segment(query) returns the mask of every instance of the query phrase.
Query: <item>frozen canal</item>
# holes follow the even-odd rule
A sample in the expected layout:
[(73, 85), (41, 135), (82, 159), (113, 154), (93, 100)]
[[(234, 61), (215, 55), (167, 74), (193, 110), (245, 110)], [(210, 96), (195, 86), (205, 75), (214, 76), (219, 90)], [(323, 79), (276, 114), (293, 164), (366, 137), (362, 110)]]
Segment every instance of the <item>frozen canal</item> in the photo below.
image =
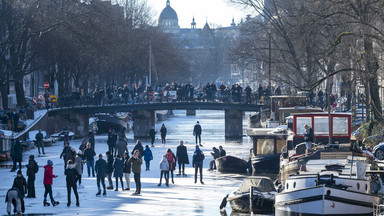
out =
[[(155, 124), (158, 132), (162, 123), (166, 125), (168, 131), (166, 144), (162, 146), (159, 131), (155, 143), (156, 148), (151, 148), (155, 158), (151, 163), (151, 170), (146, 172), (142, 166), (142, 196), (130, 196), (135, 187), (132, 173), (131, 178), (131, 191), (107, 191), (107, 197), (96, 197), (96, 178), (88, 178), (86, 172), (86, 166), (84, 166), (83, 181), (85, 188), (79, 189), (80, 207), (72, 206), (68, 208), (66, 204), (66, 192), (63, 160), (59, 158), (64, 143), (58, 142), (52, 147), (46, 148), (47, 157), (35, 157), (40, 167), (35, 183), (37, 199), (25, 199), (26, 207), (26, 214), (42, 215), (46, 214), (69, 215), (231, 215), (231, 209), (228, 204), (225, 212), (220, 212), (219, 207), (224, 196), (239, 186), (245, 176), (233, 174), (222, 174), (215, 171), (207, 171), (211, 157), (210, 152), (212, 147), (222, 145), (228, 154), (247, 159), (249, 155), (249, 150), (252, 146), (252, 142), (247, 136), (241, 141), (226, 141), (224, 137), (224, 111), (197, 111), (196, 116), (186, 116), (185, 111), (174, 111), (175, 116), (166, 121)], [(179, 140), (183, 140), (188, 149), (188, 153), (191, 161), (195, 145), (195, 141), (192, 133), (195, 122), (199, 120), (203, 129), (202, 138), (203, 148), (206, 158), (204, 162), (203, 177), (204, 185), (194, 183), (194, 170), (191, 164), (186, 167), (187, 177), (175, 177), (175, 183), (166, 188), (163, 183), (162, 187), (157, 187), (159, 180), (159, 161), (168, 148), (175, 152)], [(58, 178), (54, 179), (53, 194), (56, 200), (60, 202), (60, 206), (52, 207), (42, 207), (44, 188), (42, 182), (44, 169), (42, 168), (48, 158), (54, 162), (54, 174), (59, 174)], [(0, 196), (4, 201), (6, 192), (11, 186), (16, 173), (10, 173), (8, 168), (0, 168)], [(104, 155), (107, 150), (107, 134), (96, 135), (96, 145), (95, 149), (97, 154), (101, 153)], [(30, 154), (37, 155), (37, 148), (24, 153), (23, 165), (27, 163), (27, 159)], [(128, 134), (129, 141), (128, 148), (131, 152), (134, 146), (133, 133)], [(0, 202), (1, 214), (6, 214), (6, 206), (5, 202)], [(80, 144), (80, 140), (73, 140), (70, 145), (77, 149)], [(150, 145), (149, 140), (142, 140), (143, 146)], [(247, 113), (244, 117), (244, 129), (247, 124)], [(22, 168), (23, 174), (27, 173), (26, 168)]]

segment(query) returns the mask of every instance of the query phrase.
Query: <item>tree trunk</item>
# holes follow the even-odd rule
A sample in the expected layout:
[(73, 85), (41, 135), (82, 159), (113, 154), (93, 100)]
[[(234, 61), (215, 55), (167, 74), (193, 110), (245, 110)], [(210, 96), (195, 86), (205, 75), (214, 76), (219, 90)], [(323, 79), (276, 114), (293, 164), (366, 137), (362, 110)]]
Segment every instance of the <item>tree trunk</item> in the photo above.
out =
[(23, 79), (18, 79), (16, 80), (15, 81), (15, 89), (16, 93), (17, 105), (21, 107), (26, 107), (26, 102), (24, 90), (23, 83)]
[(8, 109), (8, 101), (7, 86), (6, 84), (2, 84), (1, 86), (0, 84), (0, 91), (2, 100), (3, 108), (4, 109)]

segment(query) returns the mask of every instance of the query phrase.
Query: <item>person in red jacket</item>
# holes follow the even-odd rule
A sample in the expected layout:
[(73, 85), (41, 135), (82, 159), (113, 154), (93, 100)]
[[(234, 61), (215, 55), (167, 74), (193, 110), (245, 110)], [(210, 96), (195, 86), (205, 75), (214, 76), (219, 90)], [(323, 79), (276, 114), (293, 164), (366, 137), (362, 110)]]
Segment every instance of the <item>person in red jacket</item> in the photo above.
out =
[(48, 194), (49, 194), (52, 205), (55, 206), (59, 204), (59, 202), (56, 202), (53, 197), (52, 192), (53, 177), (54, 178), (58, 177), (57, 175), (53, 175), (53, 162), (50, 160), (48, 160), (47, 163), (48, 164), (44, 166), (44, 178), (43, 183), (45, 188), (44, 199), (44, 203), (43, 201), (44, 206), (50, 206), (46, 199)]

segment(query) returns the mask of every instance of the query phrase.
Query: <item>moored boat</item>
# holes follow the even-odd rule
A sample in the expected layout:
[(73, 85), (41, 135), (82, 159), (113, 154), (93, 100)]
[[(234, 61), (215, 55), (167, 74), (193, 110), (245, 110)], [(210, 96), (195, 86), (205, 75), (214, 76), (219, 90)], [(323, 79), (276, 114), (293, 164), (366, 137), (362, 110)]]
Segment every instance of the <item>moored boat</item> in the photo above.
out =
[(252, 202), (252, 212), (260, 214), (263, 213), (272, 213), (273, 211), (274, 197), (276, 193), (271, 179), (267, 177), (252, 176), (245, 179), (240, 187), (236, 190), (229, 194), (226, 200), (230, 203), (231, 208), (236, 212), (251, 213), (250, 208), (250, 187), (253, 186), (254, 188), (254, 192)]
[(216, 159), (215, 158), (215, 163), (218, 171), (220, 172), (235, 173), (246, 173), (247, 171), (247, 161), (243, 159), (232, 156), (224, 156)]

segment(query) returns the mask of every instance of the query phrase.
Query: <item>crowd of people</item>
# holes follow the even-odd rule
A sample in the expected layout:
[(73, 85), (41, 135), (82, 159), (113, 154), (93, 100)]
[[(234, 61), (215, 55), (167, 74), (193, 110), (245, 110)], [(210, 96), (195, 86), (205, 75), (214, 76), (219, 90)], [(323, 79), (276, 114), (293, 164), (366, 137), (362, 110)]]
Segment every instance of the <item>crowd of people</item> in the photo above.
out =
[[(59, 157), (64, 160), (64, 173), (66, 181), (67, 195), (67, 206), (71, 207), (71, 195), (72, 191), (76, 200), (76, 206), (80, 207), (80, 202), (78, 192), (78, 188), (85, 188), (82, 184), (83, 168), (87, 166), (86, 174), (91, 178), (95, 177), (96, 181), (97, 191), (96, 196), (107, 196), (107, 190), (119, 191), (119, 184), (122, 191), (130, 191), (130, 179), (131, 173), (133, 173), (136, 189), (132, 195), (141, 195), (141, 166), (145, 160), (145, 171), (150, 171), (151, 166), (150, 162), (154, 159), (152, 151), (147, 144), (144, 148), (140, 140), (137, 140), (135, 145), (131, 152), (128, 151), (128, 140), (125, 134), (125, 127), (121, 131), (116, 132), (110, 128), (107, 141), (108, 151), (103, 155), (102, 153), (96, 154), (94, 135), (91, 133), (80, 142), (77, 152), (75, 148), (70, 146), (69, 140), (65, 140), (62, 152)], [(13, 203), (15, 213), (20, 213), (25, 211), (24, 198), (36, 198), (35, 187), (35, 179), (39, 172), (39, 166), (35, 160), (34, 155), (30, 155), (26, 172), (28, 179), (26, 180), (22, 173), (22, 166), (21, 166), (23, 150), (20, 141), (17, 139), (12, 141), (12, 149), (11, 153), (13, 164), (11, 171), (17, 171), (17, 163), (19, 163), (17, 174), (11, 189), (6, 193), (7, 212), (11, 214), (11, 207)], [(166, 151), (159, 162), (160, 173), (159, 188), (162, 184), (162, 180), (164, 176), (166, 186), (169, 187), (170, 183), (175, 184), (174, 175), (179, 176), (187, 176), (185, 170), (185, 165), (190, 164), (187, 148), (181, 139), (174, 153), (169, 147)], [(53, 171), (54, 165), (52, 160), (47, 160), (44, 170), (43, 177), (44, 191), (43, 202), (43, 206), (55, 206), (60, 204), (53, 196), (52, 189), (53, 180), (59, 176)], [(192, 165), (195, 170), (194, 182), (197, 183), (198, 175), (201, 184), (204, 184), (203, 179), (203, 162), (205, 158), (203, 151), (200, 149), (202, 129), (198, 121), (194, 129), (194, 133), (196, 137), (196, 143), (195, 150), (192, 156)], [(226, 155), (225, 151), (220, 145), (219, 149), (213, 148), (213, 159)], [(162, 143), (165, 144), (166, 128), (163, 123), (161, 131)], [(124, 186), (123, 176), (127, 185)], [(46, 201), (49, 194), (50, 202)], [(210, 167), (214, 164), (211, 160)], [(94, 161), (97, 154), (97, 162)], [(104, 181), (108, 180), (108, 186)], [(113, 177), (115, 181), (115, 186), (113, 183)], [(36, 139), (41, 137), (36, 135)], [(178, 172), (175, 171), (178, 166)]]

